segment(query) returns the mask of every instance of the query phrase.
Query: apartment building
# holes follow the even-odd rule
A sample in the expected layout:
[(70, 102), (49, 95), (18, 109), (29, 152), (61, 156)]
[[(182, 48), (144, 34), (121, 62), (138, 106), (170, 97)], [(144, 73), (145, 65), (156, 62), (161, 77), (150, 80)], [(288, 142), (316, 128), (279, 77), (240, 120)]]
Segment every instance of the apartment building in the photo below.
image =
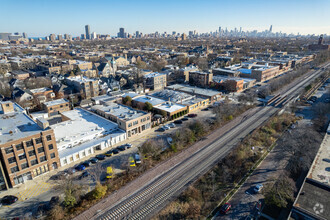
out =
[(145, 77), (145, 87), (150, 89), (153, 90), (160, 90), (164, 89), (167, 85), (167, 76), (168, 75), (156, 72), (155, 72), (147, 74), (143, 77)]
[(48, 128), (47, 127), (48, 122), (42, 119), (38, 119), (37, 123), (27, 116), (24, 109), (15, 103), (7, 101), (8, 102), (0, 102), (0, 122), (1, 126), (0, 131), (0, 145), (1, 173), (3, 178), (0, 177), (0, 186), (2, 190), (21, 184), (51, 170), (56, 169), (59, 165), (59, 161), (56, 143), (53, 130)]
[(182, 79), (184, 81), (189, 81), (189, 74), (190, 72), (199, 71), (199, 70), (196, 66), (190, 65), (192, 66), (189, 66), (179, 69), (178, 74), (181, 80)]
[(45, 87), (41, 87), (43, 88), (31, 89), (30, 92), (35, 100), (39, 103), (41, 104), (45, 102), (54, 98), (55, 98), (55, 94), (52, 89)]
[(189, 72), (189, 84), (198, 86), (203, 87), (207, 87), (211, 84), (213, 76), (213, 74), (211, 73), (201, 72), (199, 71)]
[(65, 111), (69, 111), (70, 109), (70, 105), (68, 100), (64, 99), (58, 99), (56, 100), (55, 100), (43, 103), (44, 107), (44, 108), (48, 114), (49, 117), (52, 116), (56, 115)]
[(111, 102), (108, 102), (103, 105), (96, 105), (91, 108), (93, 112), (95, 112), (100, 115), (118, 124), (118, 127), (126, 132), (128, 138), (142, 133), (147, 130), (151, 129), (151, 113), (143, 112), (145, 111), (136, 110), (127, 106)]
[(79, 91), (84, 99), (88, 99), (99, 95), (99, 89), (98, 80), (96, 80), (81, 76), (76, 76), (72, 77), (68, 77), (66, 80), (66, 81), (69, 86), (73, 86), (75, 89), (75, 90)]

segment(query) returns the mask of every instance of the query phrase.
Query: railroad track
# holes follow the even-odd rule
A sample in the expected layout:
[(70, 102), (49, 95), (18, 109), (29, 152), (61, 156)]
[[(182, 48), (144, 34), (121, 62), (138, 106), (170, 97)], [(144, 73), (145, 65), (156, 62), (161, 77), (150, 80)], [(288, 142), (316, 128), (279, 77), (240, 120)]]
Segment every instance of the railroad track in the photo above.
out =
[[(210, 167), (230, 152), (242, 138), (259, 126), (274, 114), (280, 110), (280, 108), (275, 108), (272, 106), (266, 106), (264, 107), (259, 107), (260, 111), (242, 121), (240, 125), (233, 128), (223, 135), (205, 147), (196, 152), (189, 157), (158, 177), (146, 186), (140, 189), (134, 193), (109, 206), (106, 210), (100, 210), (90, 219), (98, 219), (102, 220), (115, 219), (146, 219), (152, 215), (161, 208), (165, 206), (173, 197), (183, 191), (187, 185), (204, 173), (208, 171)], [(309, 80), (321, 72), (316, 71), (312, 75), (307, 77), (299, 83), (286, 91), (282, 94), (292, 98), (292, 94), (305, 84)]]

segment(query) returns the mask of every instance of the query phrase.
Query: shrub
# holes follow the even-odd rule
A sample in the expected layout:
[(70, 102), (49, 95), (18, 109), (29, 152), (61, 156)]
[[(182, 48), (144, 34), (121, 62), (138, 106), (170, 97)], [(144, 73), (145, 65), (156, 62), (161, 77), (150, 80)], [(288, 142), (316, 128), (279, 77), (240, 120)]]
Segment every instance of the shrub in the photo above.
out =
[(107, 190), (107, 186), (106, 185), (102, 185), (99, 183), (98, 182), (95, 188), (92, 192), (91, 194), (93, 199), (98, 199), (103, 198), (106, 194)]

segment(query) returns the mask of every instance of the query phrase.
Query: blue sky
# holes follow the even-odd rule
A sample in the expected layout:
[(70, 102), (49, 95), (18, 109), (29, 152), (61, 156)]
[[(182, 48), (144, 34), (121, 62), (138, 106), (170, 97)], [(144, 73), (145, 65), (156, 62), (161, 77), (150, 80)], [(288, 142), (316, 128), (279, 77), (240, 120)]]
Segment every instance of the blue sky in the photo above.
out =
[(84, 25), (89, 24), (92, 31), (102, 34), (116, 35), (120, 27), (124, 27), (126, 32), (132, 33), (138, 30), (143, 33), (176, 31), (181, 33), (193, 30), (200, 32), (215, 31), (219, 26), (228, 28), (241, 27), (245, 30), (267, 30), (272, 23), (274, 32), (279, 31), (290, 33), (312, 33), (316, 34), (325, 33), (330, 34), (330, 0), (115, 0), (20, 0), (0, 0), (0, 32), (25, 32), (30, 36), (45, 36), (51, 33), (60, 34), (68, 33), (77, 36), (84, 32)]

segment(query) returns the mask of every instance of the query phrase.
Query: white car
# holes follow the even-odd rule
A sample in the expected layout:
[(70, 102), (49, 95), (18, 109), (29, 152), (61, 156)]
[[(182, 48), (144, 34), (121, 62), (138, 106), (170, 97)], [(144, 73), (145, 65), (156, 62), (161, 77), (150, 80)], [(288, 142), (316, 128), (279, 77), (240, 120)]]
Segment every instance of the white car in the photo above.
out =
[(167, 126), (171, 128), (175, 128), (175, 124), (173, 123), (169, 123)]
[(262, 190), (263, 186), (262, 184), (258, 184), (253, 188), (255, 189), (253, 189), (255, 193), (258, 193)]

